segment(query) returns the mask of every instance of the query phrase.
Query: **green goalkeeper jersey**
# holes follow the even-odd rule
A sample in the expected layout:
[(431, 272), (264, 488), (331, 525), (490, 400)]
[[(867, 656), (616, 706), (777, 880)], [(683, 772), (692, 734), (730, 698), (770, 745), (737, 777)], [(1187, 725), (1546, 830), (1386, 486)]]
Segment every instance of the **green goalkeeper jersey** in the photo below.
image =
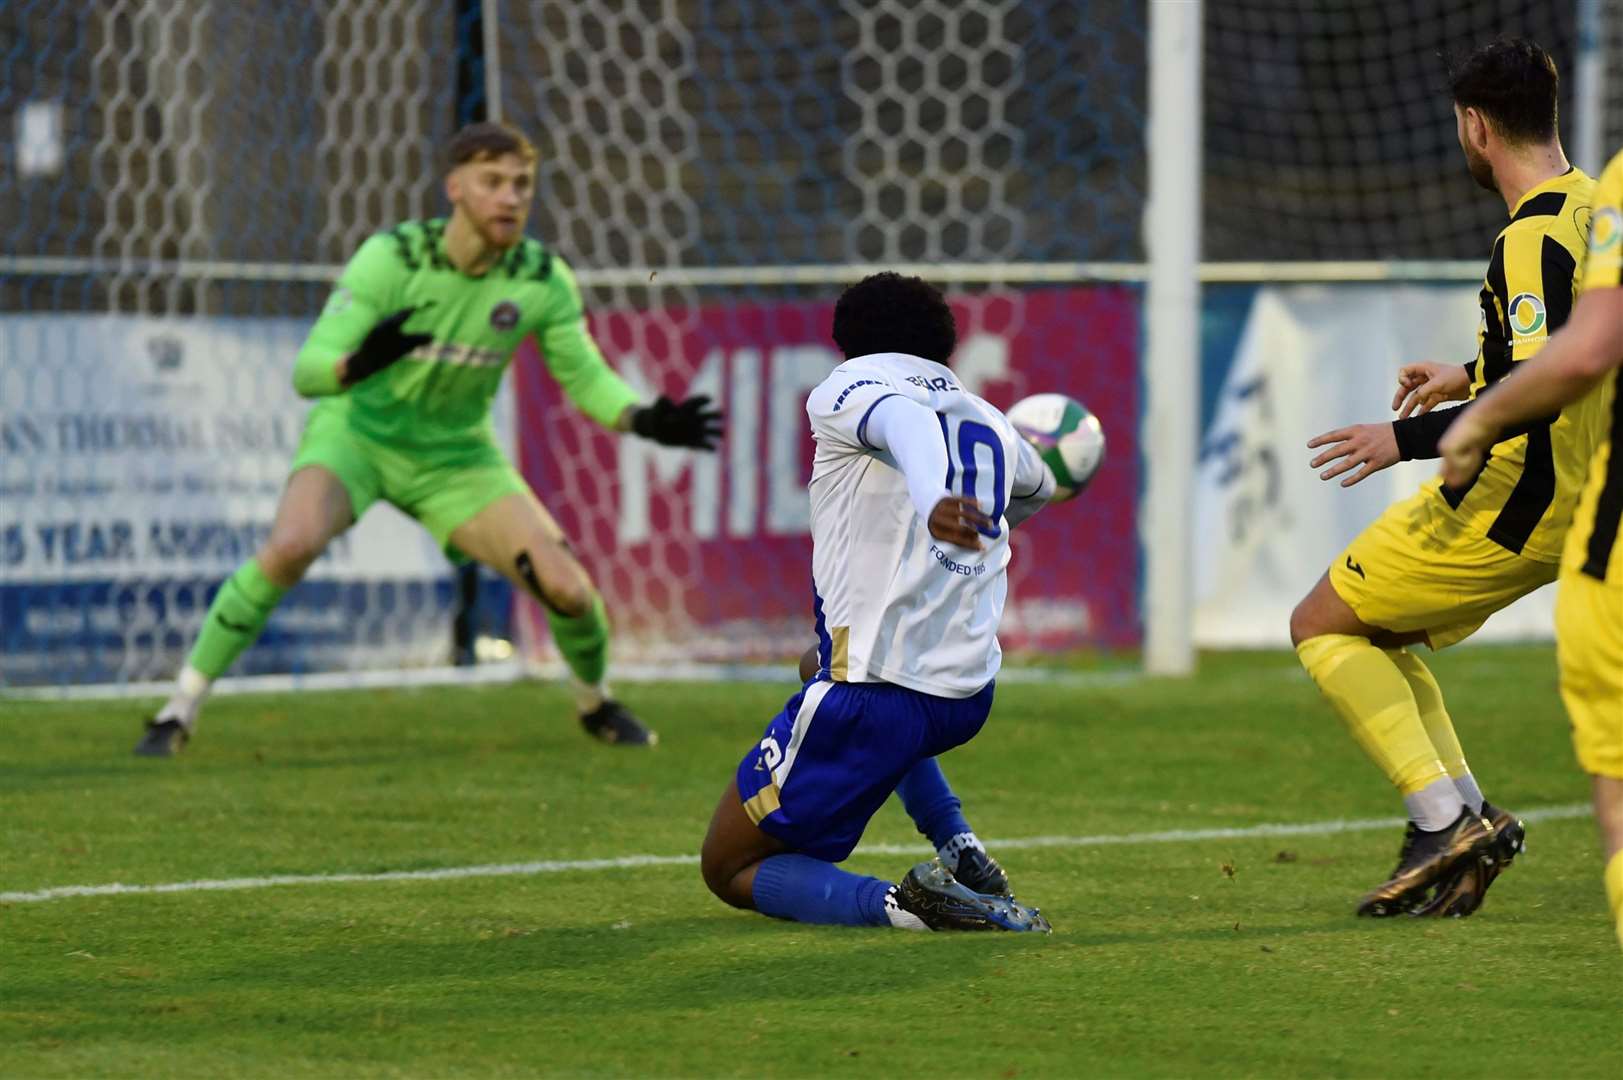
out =
[[(492, 438), (490, 406), (515, 348), (534, 333), (549, 370), (575, 405), (599, 423), (610, 427), (639, 396), (608, 366), (587, 330), (578, 285), (566, 262), (531, 238), (518, 244), (480, 278), (454, 268), (444, 250), (444, 219), (406, 222), (369, 238), (352, 257), (298, 356), (293, 384), (303, 396), (341, 395), (322, 407), (346, 409), (351, 430), (375, 441), (406, 447), (425, 447)], [(337, 379), (337, 361), (354, 350), (379, 319), (408, 306), (416, 308), (405, 330), (432, 334), (433, 341), (345, 391)]]

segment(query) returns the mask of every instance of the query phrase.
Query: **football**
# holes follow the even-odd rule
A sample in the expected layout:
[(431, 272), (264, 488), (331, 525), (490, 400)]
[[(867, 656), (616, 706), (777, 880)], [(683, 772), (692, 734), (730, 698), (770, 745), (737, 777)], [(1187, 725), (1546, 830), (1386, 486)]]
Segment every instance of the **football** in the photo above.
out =
[(1059, 393), (1044, 393), (1027, 397), (1014, 404), (1006, 413), (1008, 420), (1021, 435), (1034, 445), (1055, 478), (1058, 487), (1052, 501), (1062, 501), (1073, 497), (1086, 487), (1101, 465), (1105, 451), (1105, 438), (1099, 421), (1080, 401)]

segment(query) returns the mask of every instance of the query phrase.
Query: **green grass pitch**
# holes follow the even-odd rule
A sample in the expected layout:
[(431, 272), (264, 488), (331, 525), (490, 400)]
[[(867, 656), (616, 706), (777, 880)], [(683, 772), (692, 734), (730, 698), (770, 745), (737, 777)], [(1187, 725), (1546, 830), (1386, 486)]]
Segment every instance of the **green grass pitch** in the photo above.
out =
[[(0, 1076), (868, 1076), (929, 1072), (976, 1077), (1623, 1077), (1623, 962), (1605, 908), (1594, 822), (1569, 809), (1589, 797), (1572, 757), (1549, 648), (1465, 648), (1434, 660), (1471, 760), (1491, 799), (1517, 809), (1570, 808), (1529, 828), (1529, 849), (1470, 920), (1356, 920), (1353, 901), (1392, 866), (1400, 828), (1152, 842), (1138, 834), (1396, 816), (1396, 799), (1286, 653), (1208, 655), (1197, 679), (1004, 684), (983, 735), (942, 761), (972, 823), (1009, 868), (1018, 895), (1052, 916), (1053, 936), (923, 934), (797, 926), (726, 908), (707, 894), (692, 863), (673, 862), (434, 880), (353, 881), (0, 902)], [(535, 686), (217, 698), (185, 755), (171, 763), (132, 759), (140, 703), (0, 704), (0, 894), (65, 886), (420, 870), (535, 861), (693, 855), (731, 769), (790, 691), (787, 684), (626, 686), (623, 694), (664, 736), (649, 754), (596, 746), (577, 731), (561, 691)], [(865, 843), (914, 846), (920, 841), (894, 799), (872, 824)], [(895, 878), (923, 854), (858, 852), (852, 868)], [(1093, 837), (1094, 842), (998, 848), (998, 838)]]

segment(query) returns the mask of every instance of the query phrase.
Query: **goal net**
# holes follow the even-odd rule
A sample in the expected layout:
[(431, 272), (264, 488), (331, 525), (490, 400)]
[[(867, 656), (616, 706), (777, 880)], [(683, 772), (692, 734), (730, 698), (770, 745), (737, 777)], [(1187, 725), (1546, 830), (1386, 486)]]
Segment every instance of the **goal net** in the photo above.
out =
[[(1204, 47), (1204, 241), (1208, 283), (1204, 298), (1203, 431), (1192, 519), (1196, 537), (1196, 640), (1209, 645), (1286, 645), (1291, 611), (1351, 540), (1393, 501), (1413, 494), (1437, 470), (1435, 461), (1404, 462), (1349, 489), (1320, 480), (1305, 445), (1315, 435), (1356, 423), (1387, 420), (1399, 365), (1420, 360), (1462, 363), (1475, 357), (1481, 285), (1496, 236), (1509, 219), (1504, 199), (1471, 180), (1459, 145), (1444, 60), (1502, 36), (1530, 37), (1552, 54), (1561, 77), (1560, 125), (1567, 152), (1593, 171), (1604, 157), (1584, 149), (1580, 131), (1604, 106), (1586, 86), (1586, 65), (1614, 66), (1623, 56), (1623, 27), (1614, 22), (1604, 34), (1581, 32), (1582, 19), (1598, 14), (1597, 0), (1553, 4), (1528, 0), (1421, 0), (1400, 4), (1336, 0), (1227, 0), (1207, 5)], [(1549, 636), (1551, 595), (1540, 593), (1493, 618), (1477, 638)]]
[[(1087, 401), (1106, 423), (1112, 451), (1083, 511), (1036, 521), (1019, 539), (1010, 644), (1046, 648), (1131, 645), (1137, 639), (1137, 235), (1143, 175), (1143, 13), (1130, 8), (1076, 19), (1063, 4), (532, 4), (484, 3), (490, 111), (526, 127), (544, 151), (534, 230), (581, 270), (596, 334), (613, 364), (647, 392), (710, 392), (729, 409), (729, 439), (716, 456), (678, 454), (602, 433), (564, 404), (529, 352), (515, 366), (516, 455), (607, 594), (621, 660), (746, 659), (795, 655), (811, 635), (803, 396), (835, 360), (827, 332), (831, 300), (843, 284), (878, 266), (920, 270), (948, 287), (961, 322), (963, 377), (1001, 405), (1035, 390), (1066, 389)], [(0, 205), (8, 222), (0, 280), (0, 431), (0, 630), (5, 684), (164, 679), (178, 667), (214, 588), (265, 537), (304, 409), (287, 384), (291, 355), (343, 259), (373, 229), (441, 209), (433, 152), (457, 121), (456, 70), (467, 29), (428, 0), (302, 5), (214, 0), (123, 0), (71, 9), (39, 0), (0, 7), (0, 30), (25, 45), (0, 58), (0, 114), (13, 117), (17, 168), (0, 175)], [(235, 673), (401, 668), (444, 662), (454, 601), (449, 567), (419, 530), (378, 508), (291, 592)]]
[(1480, 193), (1464, 169), (1448, 93), (1444, 58), (1504, 35), (1529, 37), (1553, 54), (1562, 75), (1561, 115), (1571, 151), (1579, 5), (1531, 0), (1416, 0), (1400, 4), (1339, 0), (1228, 0), (1207, 5), (1205, 49), (1205, 258), (1215, 261), (1482, 261), (1505, 217), (1503, 203)]
[[(840, 288), (877, 268), (919, 273), (945, 288), (960, 322), (959, 376), (999, 406), (1042, 390), (1079, 396), (1104, 422), (1107, 464), (1081, 501), (1040, 515), (1017, 533), (1005, 644), (1016, 650), (1133, 649), (1144, 631), (1143, 489), (1158, 435), (1144, 429), (1145, 203), (1152, 164), (1203, 188), (1201, 343), (1184, 378), (1202, 417), (1197, 493), (1185, 524), (1207, 641), (1257, 640), (1344, 522), (1367, 519), (1391, 493), (1376, 487), (1332, 506), (1301, 487), (1298, 428), (1326, 419), (1315, 408), (1364, 400), (1410, 349), (1469, 347), (1475, 277), (1504, 212), (1461, 168), (1437, 53), (1510, 31), (1540, 39), (1563, 65), (1563, 125), (1602, 104), (1575, 97), (1584, 25), (1597, 26), (1600, 57), (1623, 62), (1623, 0), (1420, 0), (1400, 5), (1343, 0), (1228, 0), (1203, 7), (1200, 85), (1204, 145), (1186, 161), (1147, 160), (1149, 9), (1143, 4), (1013, 0), (783, 0), (777, 3), (342, 0), (310, 5), (264, 0), (15, 0), (0, 7), (0, 260), (0, 685), (141, 683), (173, 675), (219, 582), (266, 536), (306, 407), (290, 390), (291, 359), (341, 264), (367, 234), (403, 218), (444, 213), (435, 152), (475, 101), (530, 133), (543, 152), (532, 230), (578, 269), (593, 331), (613, 365), (646, 393), (710, 393), (728, 412), (728, 437), (716, 455), (684, 454), (600, 431), (569, 407), (527, 346), (499, 414), (516, 459), (606, 593), (621, 662), (744, 661), (793, 656), (811, 641), (805, 395), (837, 359), (827, 327)], [(233, 673), (398, 672), (446, 662), (458, 600), (451, 566), (414, 524), (380, 506), (314, 566)], [(543, 619), (486, 575), (484, 613), (530, 657), (549, 656)], [(1607, 146), (1623, 140), (1615, 107), (1602, 125)]]
[(728, 440), (714, 457), (677, 453), (606, 435), (575, 414), (532, 365), (519, 373), (519, 426), (527, 476), (574, 537), (605, 591), (622, 656), (729, 661), (798, 655), (812, 640), (805, 397), (839, 359), (828, 334), (833, 299), (842, 286), (873, 270), (894, 267), (924, 274), (947, 288), (961, 327), (956, 366), (966, 385), (1004, 407), (1027, 393), (1059, 389), (1085, 400), (1101, 418), (1111, 444), (1107, 464), (1080, 505), (1040, 516), (1018, 533), (1004, 643), (1014, 648), (1128, 647), (1137, 641), (1138, 335), (1135, 275), (1144, 173), (1142, 11), (1025, 2), (829, 4), (815, 0), (708, 8), (673, 1), (636, 4), (504, 4), (500, 56), (503, 113), (539, 137), (542, 160), (537, 230), (585, 270), (593, 330), (617, 368), (650, 392), (711, 394), (728, 411)]
[[(21, 0), (0, 7), (0, 109), (9, 151), (0, 183), (0, 575), (0, 684), (125, 683), (169, 677), (178, 669), (214, 589), (266, 536), (306, 408), (290, 387), (291, 359), (344, 258), (371, 232), (391, 221), (436, 210), (436, 149), (453, 127), (454, 35), (429, 0), (375, 0), (308, 5), (265, 0), (110, 0), (90, 5)], [(443, 662), (454, 597), (445, 561), (409, 522), (387, 510), (370, 514), (291, 593), (236, 674)]]

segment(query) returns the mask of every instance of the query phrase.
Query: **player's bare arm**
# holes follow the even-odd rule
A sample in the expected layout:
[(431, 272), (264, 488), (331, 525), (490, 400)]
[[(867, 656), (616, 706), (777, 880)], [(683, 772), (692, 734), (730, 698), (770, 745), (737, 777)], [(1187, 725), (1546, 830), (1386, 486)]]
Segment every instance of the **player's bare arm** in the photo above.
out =
[(1480, 468), (1485, 455), (1506, 428), (1554, 413), (1585, 396), (1607, 373), (1623, 364), (1623, 288), (1595, 289), (1581, 294), (1566, 325), (1551, 337), (1537, 356), (1518, 365), (1516, 370), (1485, 393), (1451, 426), (1439, 444), (1444, 482), (1451, 485), (1463, 484)]

